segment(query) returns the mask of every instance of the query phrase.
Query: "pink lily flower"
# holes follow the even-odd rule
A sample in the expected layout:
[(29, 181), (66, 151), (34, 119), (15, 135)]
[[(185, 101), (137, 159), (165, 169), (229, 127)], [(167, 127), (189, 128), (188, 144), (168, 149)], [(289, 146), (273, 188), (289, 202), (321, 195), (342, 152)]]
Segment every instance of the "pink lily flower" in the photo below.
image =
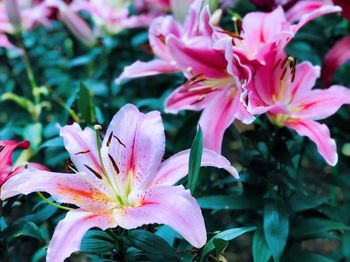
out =
[[(180, 179), (188, 174), (189, 150), (183, 151), (162, 162), (165, 146), (164, 128), (159, 112), (155, 111), (147, 114), (140, 113), (136, 107), (130, 104), (123, 107), (114, 117), (108, 129), (100, 147), (98, 135), (91, 128), (82, 129), (76, 124), (63, 127), (60, 133), (64, 140), (65, 146), (76, 169), (76, 173), (55, 173), (29, 169), (13, 177), (4, 184), (0, 198), (5, 199), (21, 193), (28, 194), (37, 191), (49, 192), (56, 201), (73, 204), (79, 207), (68, 212), (65, 218), (57, 226), (47, 252), (47, 261), (63, 261), (72, 253), (79, 250), (82, 237), (90, 228), (97, 227), (103, 229), (112, 228), (119, 226), (126, 229), (132, 229), (145, 224), (155, 223), (168, 225), (178, 232), (195, 247), (199, 248), (206, 243), (206, 232), (201, 210), (189, 191), (182, 186), (174, 186)], [(201, 166), (212, 166), (225, 169), (233, 175), (237, 177), (237, 172), (224, 157), (212, 151), (204, 149)]]
[(217, 152), (221, 152), (221, 146), (225, 130), (232, 124), (235, 119), (240, 120), (247, 124), (253, 121), (254, 117), (246, 111), (244, 104), (241, 100), (243, 96), (245, 83), (249, 82), (251, 78), (251, 73), (250, 69), (242, 64), (239, 58), (232, 51), (232, 44), (231, 40), (227, 41), (226, 46), (226, 50), (219, 50), (212, 47), (192, 47), (192, 45), (186, 45), (173, 36), (168, 39), (168, 47), (173, 56), (176, 63), (182, 70), (188, 80), (185, 84), (174, 91), (168, 98), (165, 103), (166, 111), (170, 113), (177, 113), (181, 110), (191, 110), (198, 111), (203, 110), (199, 123), (203, 131), (204, 146)]
[(316, 122), (334, 114), (343, 104), (350, 104), (350, 89), (342, 86), (332, 86), (325, 90), (313, 90), (316, 80), (320, 74), (320, 68), (307, 62), (296, 65), (295, 60), (289, 58), (283, 53), (274, 52), (269, 55), (266, 65), (261, 67), (256, 71), (256, 75), (249, 88), (249, 99), (248, 110), (254, 114), (259, 114), (266, 113), (272, 123), (278, 126), (285, 126), (295, 130), (299, 135), (309, 137), (316, 145), (319, 152), (328, 164), (333, 165), (337, 163), (338, 158), (335, 141), (330, 136), (330, 132), (327, 126)]
[(169, 16), (159, 17), (153, 21), (149, 29), (149, 40), (152, 50), (157, 58), (149, 62), (145, 62), (137, 61), (131, 65), (124, 68), (123, 72), (116, 81), (119, 84), (124, 80), (128, 78), (133, 78), (149, 76), (167, 73), (177, 72), (181, 71), (168, 47), (168, 40), (170, 37), (174, 37), (189, 45), (198, 46), (212, 46), (212, 41), (211, 36), (213, 32), (212, 27), (209, 20), (210, 16), (208, 9), (203, 7), (203, 0), (196, 0), (192, 5), (186, 18), (183, 24), (178, 23), (173, 16)]
[[(98, 27), (103, 29), (110, 33), (117, 33), (122, 30), (128, 28), (135, 28), (149, 26), (154, 19), (164, 14), (174, 6), (176, 13), (181, 14), (183, 10), (178, 7), (177, 4), (180, 0), (137, 0), (133, 2), (138, 13), (137, 15), (130, 15), (129, 9), (132, 3), (130, 0), (114, 1), (108, 0), (75, 0), (70, 6), (77, 11), (82, 10), (88, 11), (92, 16), (93, 19)], [(193, 0), (182, 1), (183, 4), (181, 8), (189, 4), (188, 2)]]
[(322, 72), (321, 74), (323, 82), (325, 85), (329, 85), (329, 84), (333, 78), (333, 76), (336, 71), (339, 67), (345, 63), (350, 60), (350, 36), (347, 36), (338, 41), (328, 52), (325, 57), (323, 63)]
[(232, 39), (233, 43), (233, 51), (243, 59), (244, 56), (253, 62), (258, 62), (263, 65), (265, 64), (265, 56), (271, 52), (278, 49), (283, 49), (291, 40), (298, 31), (307, 23), (320, 16), (341, 11), (340, 7), (332, 5), (323, 5), (323, 6), (308, 13), (303, 14), (300, 18), (298, 23), (295, 24), (288, 21), (285, 12), (281, 6), (278, 7), (273, 11), (269, 13), (255, 12), (250, 13), (245, 16), (242, 23), (242, 29), (239, 37), (235, 37)]
[[(25, 169), (24, 168), (23, 166), (19, 166), (13, 169), (12, 157), (13, 151), (17, 149), (18, 148), (23, 149), (27, 149), (30, 147), (30, 143), (27, 141), (18, 142), (16, 141), (9, 140), (5, 141), (0, 141), (0, 188), (7, 180)], [(39, 164), (33, 163), (29, 163), (29, 166), (37, 168), (43, 170), (47, 170), (47, 168)]]

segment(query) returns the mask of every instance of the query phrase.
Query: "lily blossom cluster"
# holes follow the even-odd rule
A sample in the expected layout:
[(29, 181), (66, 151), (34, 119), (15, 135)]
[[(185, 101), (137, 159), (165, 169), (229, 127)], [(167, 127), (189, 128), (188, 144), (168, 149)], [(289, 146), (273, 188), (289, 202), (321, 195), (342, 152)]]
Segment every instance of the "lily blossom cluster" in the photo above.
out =
[(13, 34), (20, 30), (29, 30), (33, 28), (33, 26), (38, 25), (48, 26), (50, 24), (49, 17), (52, 11), (46, 4), (44, 1), (26, 0), (5, 0), (0, 2), (0, 47), (8, 48), (12, 48), (13, 46), (9, 41), (6, 34)]
[[(160, 16), (164, 15), (171, 10), (173, 11), (174, 15), (180, 19), (182, 19), (187, 12), (192, 0), (138, 0), (134, 1), (126, 0), (73, 0), (68, 6), (61, 0), (47, 0), (58, 7), (63, 14), (69, 12), (65, 15), (63, 15), (63, 22), (71, 20), (75, 13), (82, 11), (86, 11), (91, 15), (96, 27), (95, 33), (102, 30), (114, 35), (124, 29), (128, 29), (149, 26), (153, 20)], [(72, 21), (75, 24), (76, 30), (79, 30), (79, 24), (83, 24), (75, 18), (76, 22)], [(136, 13), (134, 14), (130, 12), (131, 6), (135, 8)], [(71, 25), (69, 29), (73, 29)]]
[[(60, 134), (63, 138), (65, 147), (74, 165), (71, 169), (75, 173), (56, 173), (29, 168), (14, 176), (2, 186), (1, 199), (5, 199), (20, 194), (27, 194), (38, 191), (44, 191), (52, 195), (55, 200), (64, 203), (73, 204), (79, 208), (69, 210), (66, 216), (57, 226), (47, 252), (47, 261), (63, 261), (72, 253), (79, 250), (81, 241), (86, 231), (96, 226), (104, 230), (118, 226), (127, 229), (132, 229), (145, 224), (155, 223), (168, 225), (178, 232), (195, 247), (200, 248), (206, 243), (206, 229), (200, 208), (188, 190), (181, 186), (173, 185), (188, 174), (189, 150), (183, 151), (162, 162), (165, 148), (165, 139), (163, 123), (159, 112), (155, 111), (145, 114), (141, 113), (135, 106), (128, 104), (115, 115), (110, 124), (103, 141), (100, 141), (99, 132), (100, 127), (96, 126), (95, 130), (89, 128), (81, 129), (77, 123), (60, 128)], [(224, 157), (208, 149), (204, 149), (201, 162), (201, 166), (211, 166), (225, 169), (237, 178), (237, 172)]]
[[(119, 83), (126, 78), (130, 78), (181, 71), (187, 79), (185, 83), (171, 94), (165, 102), (166, 112), (175, 113), (184, 110), (203, 111), (199, 122), (203, 129), (204, 146), (220, 153), (224, 131), (237, 119), (247, 124), (252, 122), (257, 114), (267, 113), (272, 123), (281, 126), (285, 126), (295, 129), (299, 134), (308, 136), (316, 143), (321, 154), (329, 164), (334, 165), (337, 161), (336, 145), (330, 137), (328, 128), (316, 122), (335, 113), (342, 104), (349, 104), (350, 91), (343, 87), (335, 86), (325, 91), (311, 90), (319, 74), (319, 69), (307, 63), (296, 65), (296, 59), (290, 60), (283, 50), (301, 28), (307, 23), (320, 16), (341, 11), (341, 7), (324, 3), (288, 21), (288, 15), (281, 6), (269, 13), (259, 12), (248, 13), (243, 19), (242, 23), (235, 23), (235, 32), (227, 32), (219, 27), (217, 13), (211, 14), (203, 1), (197, 0), (193, 4), (183, 26), (177, 24), (171, 16), (159, 18), (150, 25), (149, 35), (151, 46), (157, 58), (147, 63), (138, 61), (126, 68), (117, 81)], [(307, 92), (303, 101), (303, 92)]]
[[(18, 166), (14, 168), (13, 167), (12, 153), (18, 148), (23, 149), (27, 149), (30, 147), (30, 143), (27, 141), (23, 141), (19, 142), (11, 140), (7, 140), (5, 141), (0, 141), (0, 188), (6, 181), (12, 177), (25, 169), (25, 167), (23, 166)], [(29, 163), (28, 165), (35, 168), (42, 170), (46, 170), (46, 167), (36, 163)]]

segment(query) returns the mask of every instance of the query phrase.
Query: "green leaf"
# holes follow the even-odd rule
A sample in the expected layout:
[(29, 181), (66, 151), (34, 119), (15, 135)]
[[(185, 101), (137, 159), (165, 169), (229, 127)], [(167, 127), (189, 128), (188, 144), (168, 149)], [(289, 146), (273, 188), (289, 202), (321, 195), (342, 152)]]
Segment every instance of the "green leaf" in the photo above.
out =
[(39, 229), (34, 223), (30, 222), (24, 222), (20, 223), (14, 224), (6, 228), (2, 233), (2, 237), (9, 243), (20, 237), (31, 237), (39, 240), (43, 242), (44, 242), (44, 240), (41, 233)]
[(219, 239), (214, 239), (213, 241), (215, 248), (216, 254), (216, 258), (220, 258), (219, 257), (224, 250), (228, 245), (228, 241), (218, 238)]
[(234, 239), (245, 233), (256, 230), (256, 227), (242, 227), (240, 228), (236, 228), (227, 230), (219, 233), (210, 239), (204, 247), (202, 252), (200, 261), (202, 262), (205, 261), (205, 258), (209, 252), (215, 249), (214, 239), (221, 239), (227, 241), (233, 240)]
[(193, 195), (195, 191), (198, 179), (201, 163), (203, 148), (203, 136), (202, 131), (200, 126), (199, 126), (195, 137), (191, 147), (189, 161), (188, 185), (188, 187)]
[(39, 149), (41, 149), (49, 147), (51, 148), (52, 147), (63, 147), (64, 143), (63, 145), (63, 138), (61, 137), (56, 137), (54, 138), (53, 138), (49, 140), (48, 140), (41, 145)]
[(282, 254), (286, 244), (289, 232), (289, 221), (288, 216), (282, 203), (268, 201), (265, 205), (264, 212), (264, 236), (269, 248), (271, 251), (275, 261), (278, 262)]
[(17, 220), (16, 223), (25, 222), (23, 221), (32, 222), (38, 224), (40, 224), (46, 221), (57, 211), (57, 208), (51, 205), (46, 205), (44, 208), (37, 212), (33, 214), (25, 216)]
[(322, 196), (317, 196), (300, 194), (295, 196), (288, 200), (288, 204), (289, 208), (291, 211), (296, 213), (315, 208), (327, 202), (327, 198)]
[(101, 254), (106, 253), (116, 248), (116, 241), (107, 233), (103, 231), (97, 230), (89, 230), (84, 236), (81, 244), (80, 251), (84, 252)]
[(286, 262), (335, 262), (335, 261), (327, 257), (317, 254), (304, 251), (299, 248), (291, 248), (286, 255), (285, 259), (283, 260)]
[(267, 245), (262, 228), (258, 228), (260, 229), (256, 230), (254, 236), (253, 235), (252, 250), (254, 262), (268, 262), (272, 254), (270, 250)]
[(93, 100), (93, 95), (85, 84), (81, 83), (80, 88), (79, 94), (78, 105), (79, 111), (83, 120), (87, 123), (90, 124), (95, 122), (95, 108)]
[(252, 198), (249, 196), (233, 196), (215, 195), (217, 196), (202, 197), (197, 199), (197, 201), (201, 208), (203, 209), (224, 210), (222, 209), (229, 210), (249, 210), (258, 208), (262, 203), (263, 202), (259, 199)]
[(128, 233), (127, 240), (131, 246), (143, 251), (148, 258), (153, 261), (180, 261), (177, 255), (176, 250), (171, 247), (165, 240), (154, 234), (150, 232), (143, 230), (134, 230)]
[(36, 123), (32, 124), (29, 124), (24, 128), (23, 133), (23, 138), (30, 141), (32, 150), (35, 151), (37, 151), (42, 141), (42, 133), (43, 127), (41, 123)]
[(19, 106), (25, 109), (30, 113), (34, 112), (35, 108), (34, 104), (29, 100), (28, 99), (21, 96), (19, 96), (11, 92), (5, 92), (0, 98), (1, 101), (7, 101), (5, 100), (12, 101), (18, 105)]
[(350, 227), (342, 223), (335, 221), (326, 219), (316, 218), (304, 218), (297, 220), (297, 221), (293, 227), (293, 231), (291, 233), (292, 236), (296, 238), (300, 238), (311, 237), (315, 235), (329, 231), (336, 230), (344, 230), (349, 231)]

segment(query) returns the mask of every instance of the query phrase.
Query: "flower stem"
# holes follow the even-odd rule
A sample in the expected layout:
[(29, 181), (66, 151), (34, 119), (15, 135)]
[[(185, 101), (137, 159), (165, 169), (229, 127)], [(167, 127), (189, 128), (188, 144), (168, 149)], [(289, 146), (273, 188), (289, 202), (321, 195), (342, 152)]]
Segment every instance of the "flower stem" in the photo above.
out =
[(42, 199), (48, 204), (60, 209), (62, 209), (68, 211), (72, 210), (73, 209), (68, 207), (62, 206), (51, 201), (45, 197), (42, 193), (38, 192), (37, 191), (38, 196)]

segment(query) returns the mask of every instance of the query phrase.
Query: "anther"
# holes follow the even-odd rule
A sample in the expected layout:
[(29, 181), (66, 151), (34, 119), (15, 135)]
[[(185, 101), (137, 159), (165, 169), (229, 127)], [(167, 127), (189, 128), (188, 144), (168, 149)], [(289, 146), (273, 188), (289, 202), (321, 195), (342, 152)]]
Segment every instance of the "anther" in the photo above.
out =
[(83, 165), (97, 177), (100, 179), (102, 179), (102, 177), (99, 173), (89, 166), (85, 164)]
[(119, 174), (120, 172), (119, 168), (117, 164), (113, 158), (109, 153), (108, 156), (112, 164), (114, 169), (115, 169), (116, 173)]
[(95, 126), (94, 124), (94, 129), (97, 131), (101, 131), (102, 130), (102, 126), (98, 124), (96, 124)]
[(125, 149), (126, 147), (126, 146), (117, 136), (113, 135), (114, 138), (117, 139), (118, 143), (121, 144)]
[(113, 130), (109, 135), (108, 139), (107, 140), (107, 144), (106, 142), (107, 147), (109, 147), (113, 136)]
[(76, 155), (89, 153), (91, 151), (89, 150), (84, 150), (82, 151), (74, 154)]
[(6, 146), (2, 145), (0, 147), (0, 152), (2, 152), (5, 147)]
[(283, 80), (286, 74), (288, 67), (285, 67), (280, 78), (280, 80)]
[(275, 64), (272, 71), (274, 72), (272, 73), (274, 73), (281, 61), (281, 57), (280, 60), (279, 58), (276, 64)]

